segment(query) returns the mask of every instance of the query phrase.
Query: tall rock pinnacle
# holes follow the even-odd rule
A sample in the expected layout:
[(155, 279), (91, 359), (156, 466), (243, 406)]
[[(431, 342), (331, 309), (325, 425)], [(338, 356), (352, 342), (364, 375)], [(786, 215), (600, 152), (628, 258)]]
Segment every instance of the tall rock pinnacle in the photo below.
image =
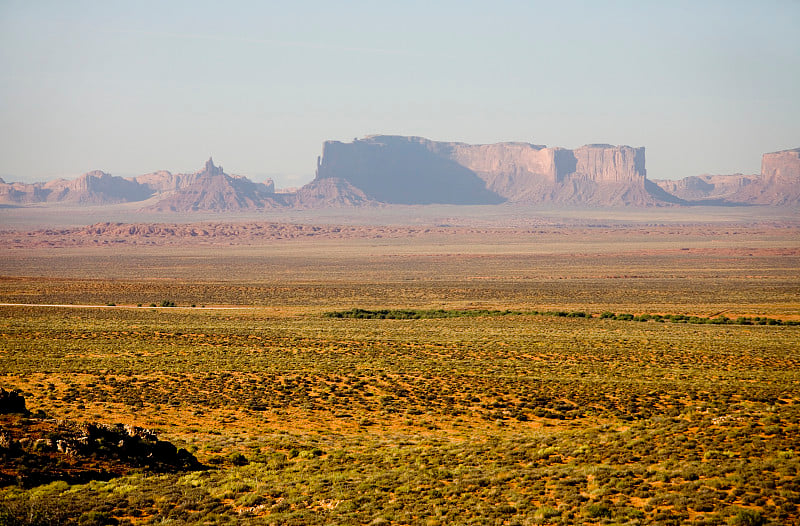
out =
[(213, 157), (208, 157), (210, 158), (206, 161), (204, 171), (210, 175), (219, 175), (223, 173), (223, 169), (222, 166), (215, 166), (213, 162)]

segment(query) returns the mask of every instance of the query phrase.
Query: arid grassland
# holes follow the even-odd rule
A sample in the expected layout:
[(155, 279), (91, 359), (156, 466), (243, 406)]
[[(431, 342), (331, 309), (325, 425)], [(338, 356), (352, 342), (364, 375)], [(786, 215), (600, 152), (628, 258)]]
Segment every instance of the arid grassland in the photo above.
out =
[[(24, 246), (4, 249), (0, 272), (0, 388), (22, 390), (32, 415), (2, 419), (8, 429), (44, 424), (42, 418), (139, 425), (197, 456), (200, 470), (128, 468), (89, 480), (69, 465), (62, 480), (49, 480), (36, 470), (34, 450), (22, 463), (19, 451), (0, 448), (0, 522), (11, 524), (574, 524), (793, 524), (800, 521), (800, 332), (796, 325), (718, 324), (602, 318), (604, 312), (714, 318), (761, 317), (800, 321), (800, 237), (793, 227), (719, 226), (549, 229), (521, 234), (501, 230), (437, 231), (410, 236), (264, 240), (247, 244), (129, 246), (124, 242), (95, 247)], [(355, 309), (441, 309), (453, 315), (412, 319), (336, 318), (325, 313)], [(595, 317), (551, 315), (561, 310)], [(459, 314), (474, 309), (487, 311), (478, 317)]]

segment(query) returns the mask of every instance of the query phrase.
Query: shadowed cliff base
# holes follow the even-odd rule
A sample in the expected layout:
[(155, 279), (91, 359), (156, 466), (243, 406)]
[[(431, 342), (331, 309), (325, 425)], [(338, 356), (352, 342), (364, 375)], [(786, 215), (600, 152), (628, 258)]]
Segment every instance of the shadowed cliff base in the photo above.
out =
[(320, 162), (314, 183), (331, 178), (344, 180), (362, 191), (369, 199), (392, 204), (498, 204), (506, 199), (487, 189), (483, 180), (473, 171), (453, 161), (432, 152), (422, 142), (400, 137), (384, 137), (379, 141), (358, 141), (348, 144), (334, 142), (326, 143), (325, 152)]

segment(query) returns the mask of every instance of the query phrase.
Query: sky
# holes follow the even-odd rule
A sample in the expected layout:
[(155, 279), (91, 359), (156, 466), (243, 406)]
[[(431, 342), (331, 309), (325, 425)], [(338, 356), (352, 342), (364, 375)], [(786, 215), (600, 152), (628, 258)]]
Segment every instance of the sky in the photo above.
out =
[(759, 173), (762, 153), (800, 146), (800, 1), (500, 1), (251, 1), (60, 1), (0, 0), (0, 176), (7, 181), (38, 181), (75, 176), (96, 169), (127, 177), (164, 169), (177, 173), (199, 171), (209, 155), (228, 172), (260, 180), (273, 176), (278, 187), (298, 186), (312, 180), (324, 140), (346, 141), (374, 134), (415, 135), (435, 140), (474, 143), (518, 141), (572, 148), (593, 142), (645, 146), (649, 179), (674, 179), (706, 173)]

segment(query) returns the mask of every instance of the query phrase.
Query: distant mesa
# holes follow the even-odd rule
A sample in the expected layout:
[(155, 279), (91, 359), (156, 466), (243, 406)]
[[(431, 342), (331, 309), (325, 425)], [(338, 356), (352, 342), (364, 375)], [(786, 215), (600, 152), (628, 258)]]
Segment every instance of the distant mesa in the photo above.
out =
[(571, 150), (517, 142), (477, 145), (454, 142), (437, 142), (418, 137), (389, 136), (377, 135), (347, 143), (332, 141), (325, 142), (313, 185), (330, 178), (346, 181), (375, 201), (398, 204), (495, 204), (503, 202), (524, 203), (546, 203), (620, 206), (648, 206), (681, 201), (646, 181), (644, 148), (594, 144)]
[(765, 205), (780, 206), (795, 206), (800, 204), (800, 148), (766, 153), (762, 156), (761, 174), (745, 175), (741, 174), (725, 175), (709, 175), (691, 176), (677, 181), (667, 180), (655, 181), (663, 190), (694, 204)]
[(11, 204), (26, 204), (52, 202), (72, 203), (82, 205), (115, 204), (133, 201), (141, 201), (153, 196), (153, 191), (149, 188), (140, 184), (134, 180), (126, 179), (108, 174), (101, 171), (92, 171), (72, 180), (59, 179), (43, 183), (28, 184), (22, 183), (0, 183), (0, 203)]
[(243, 176), (228, 175), (210, 157), (201, 171), (178, 175), (164, 170), (126, 179), (100, 171), (89, 172), (76, 179), (29, 184), (0, 181), (0, 204), (22, 206), (49, 203), (80, 205), (111, 205), (137, 202), (145, 212), (235, 212), (271, 209), (380, 206), (388, 204), (409, 205), (447, 204), (456, 205), (487, 205), (503, 203), (575, 206), (642, 207), (696, 204), (719, 205), (758, 205), (795, 206), (800, 204), (800, 148), (764, 154), (760, 175), (700, 175), (678, 180), (649, 181), (645, 165), (645, 148), (594, 143), (573, 149), (514, 142), (475, 145), (457, 142), (438, 142), (419, 137), (376, 135), (349, 142), (325, 141), (314, 180), (297, 190), (276, 190), (272, 179), (258, 184)]
[(688, 202), (713, 202), (718, 204), (735, 203), (738, 195), (742, 190), (750, 185), (758, 185), (760, 181), (760, 175), (745, 175), (741, 174), (725, 175), (717, 175), (706, 174), (697, 176), (692, 176), (677, 180), (659, 180), (654, 182), (665, 191)]

